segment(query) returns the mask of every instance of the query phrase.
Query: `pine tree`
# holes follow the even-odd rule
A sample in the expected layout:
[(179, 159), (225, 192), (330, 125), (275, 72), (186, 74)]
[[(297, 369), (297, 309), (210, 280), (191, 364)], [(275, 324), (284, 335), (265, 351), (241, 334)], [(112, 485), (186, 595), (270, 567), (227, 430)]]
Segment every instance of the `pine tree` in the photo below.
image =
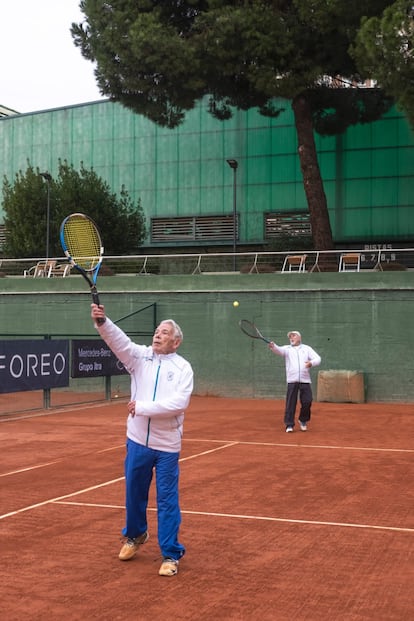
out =
[[(332, 249), (333, 243), (326, 198), (318, 163), (314, 137), (314, 126), (322, 134), (344, 131), (350, 124), (377, 119), (392, 103), (381, 91), (368, 93), (368, 89), (349, 88), (359, 80), (356, 63), (348, 51), (357, 34), (362, 16), (378, 16), (391, 3), (384, 0), (236, 0), (164, 0), (121, 0), (109, 2), (83, 0), (80, 7), (86, 18), (85, 24), (72, 24), (72, 36), (84, 57), (97, 63), (96, 78), (102, 94), (163, 126), (177, 127), (200, 99), (208, 97), (210, 114), (219, 119), (229, 119), (235, 109), (247, 110), (256, 106), (262, 115), (275, 116), (282, 112), (281, 98), (291, 101), (295, 119), (303, 181), (309, 209), (315, 247), (321, 250)], [(342, 102), (339, 93), (345, 95)]]

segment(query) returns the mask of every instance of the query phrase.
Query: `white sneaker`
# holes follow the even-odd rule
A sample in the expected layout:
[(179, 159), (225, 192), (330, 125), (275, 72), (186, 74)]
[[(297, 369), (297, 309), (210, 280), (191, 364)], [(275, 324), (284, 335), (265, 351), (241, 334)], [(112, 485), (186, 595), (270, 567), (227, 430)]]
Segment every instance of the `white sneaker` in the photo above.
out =
[(307, 427), (306, 423), (299, 421), (301, 431), (305, 432), (307, 431)]
[(159, 571), (159, 575), (164, 576), (173, 576), (177, 574), (178, 572), (178, 560), (177, 560), (170, 558), (164, 558), (160, 568)]
[(286, 429), (286, 433), (292, 433), (293, 431), (293, 427), (291, 426), (287, 426)]
[(149, 540), (149, 535), (147, 531), (135, 538), (127, 538), (120, 551), (119, 556), (120, 560), (124, 561), (132, 559), (135, 555), (140, 545), (144, 544)]

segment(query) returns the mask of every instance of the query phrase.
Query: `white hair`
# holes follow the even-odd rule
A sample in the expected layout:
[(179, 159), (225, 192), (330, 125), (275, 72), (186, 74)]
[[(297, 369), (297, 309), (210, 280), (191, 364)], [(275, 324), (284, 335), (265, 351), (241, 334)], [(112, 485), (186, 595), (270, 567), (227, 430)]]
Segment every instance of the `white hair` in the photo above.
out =
[(183, 333), (179, 325), (172, 319), (166, 319), (159, 322), (162, 323), (168, 323), (173, 326), (174, 332), (174, 337), (179, 339), (181, 342), (183, 339)]

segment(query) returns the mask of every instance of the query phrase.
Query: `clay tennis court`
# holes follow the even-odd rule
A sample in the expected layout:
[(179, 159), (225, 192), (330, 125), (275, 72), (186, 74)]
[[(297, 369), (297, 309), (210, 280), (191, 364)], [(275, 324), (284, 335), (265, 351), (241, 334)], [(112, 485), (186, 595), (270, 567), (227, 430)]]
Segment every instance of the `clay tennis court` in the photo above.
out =
[(0, 529), (1, 537), (0, 587), (1, 591), (1, 617), (6, 621), (77, 620), (97, 619), (101, 621), (174, 619), (319, 621), (408, 620), (414, 618), (413, 587), (414, 580), (413, 443), (413, 405), (396, 404), (348, 404), (314, 403), (312, 423), (307, 433), (286, 434), (282, 423), (283, 401), (194, 397), (187, 413), (181, 463), (182, 540), (188, 549), (175, 578), (157, 576), (161, 559), (157, 544), (155, 500), (151, 495), (149, 517), (150, 538), (133, 561), (119, 562), (120, 534), (124, 518), (123, 469), (126, 401), (0, 417), (1, 469)]

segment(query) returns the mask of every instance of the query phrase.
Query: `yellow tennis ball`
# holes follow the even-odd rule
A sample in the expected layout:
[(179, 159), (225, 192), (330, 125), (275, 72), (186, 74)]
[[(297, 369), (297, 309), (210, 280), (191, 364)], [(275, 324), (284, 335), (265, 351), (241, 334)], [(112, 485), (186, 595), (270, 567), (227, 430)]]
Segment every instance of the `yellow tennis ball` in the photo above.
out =
[(236, 299), (233, 303), (234, 308), (235, 307), (238, 307), (239, 305), (239, 303)]

